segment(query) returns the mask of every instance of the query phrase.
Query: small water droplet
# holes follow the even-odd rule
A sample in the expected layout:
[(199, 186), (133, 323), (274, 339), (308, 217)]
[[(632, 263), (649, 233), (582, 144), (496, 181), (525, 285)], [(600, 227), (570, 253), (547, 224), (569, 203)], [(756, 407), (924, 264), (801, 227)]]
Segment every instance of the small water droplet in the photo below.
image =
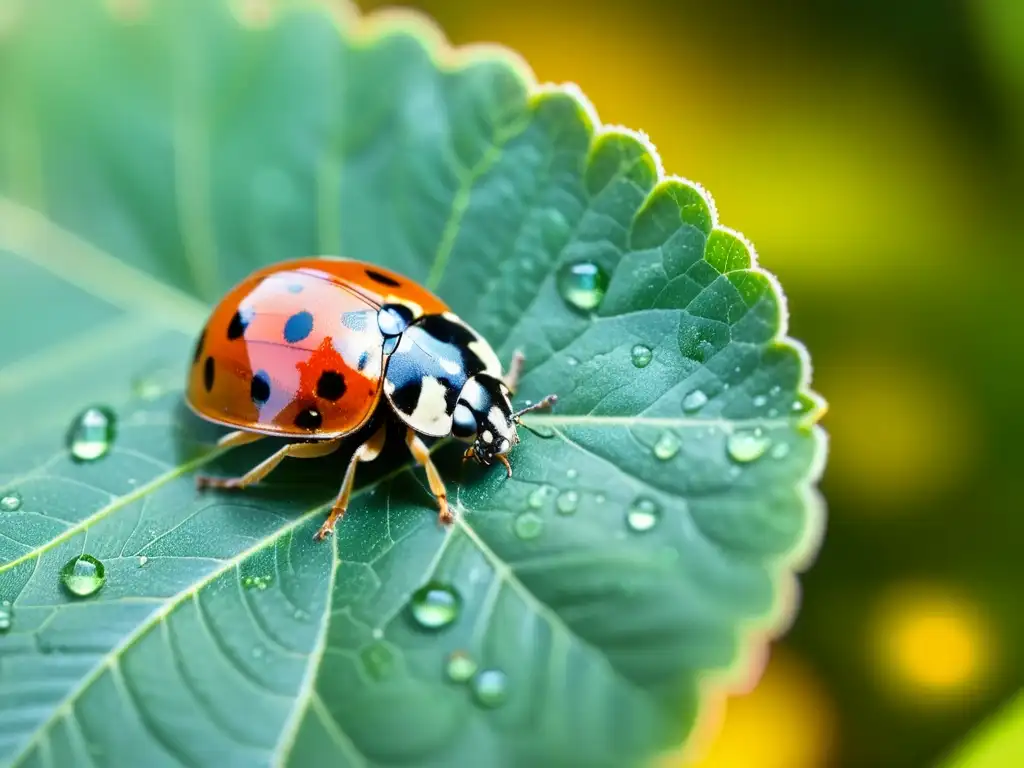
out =
[(544, 525), (543, 518), (532, 512), (524, 512), (517, 517), (513, 525), (514, 532), (517, 537), (523, 540), (529, 540), (537, 538), (542, 532)]
[(634, 366), (638, 368), (644, 368), (650, 363), (653, 357), (653, 353), (651, 349), (645, 345), (637, 344), (631, 349), (631, 360)]
[(22, 497), (17, 491), (7, 491), (0, 499), (0, 511), (7, 512), (14, 512), (19, 510), (22, 505)]
[(791, 407), (792, 411), (798, 413), (803, 411), (805, 405), (800, 401), (798, 400), (793, 402)]
[(259, 659), (263, 657), (265, 652), (262, 646), (254, 646), (251, 652), (252, 657), (255, 659)]
[(138, 564), (140, 567), (145, 566), (148, 562), (148, 557), (144, 555), (138, 557)]
[(655, 527), (661, 518), (661, 509), (654, 500), (644, 497), (639, 497), (627, 511), (626, 520), (628, 527), (632, 530), (638, 532), (646, 532)]
[(781, 387), (778, 385), (773, 385), (769, 390), (769, 395), (774, 396), (778, 395), (781, 391)]
[(542, 485), (532, 491), (527, 498), (527, 503), (530, 508), (535, 509), (539, 509), (555, 494), (555, 488), (547, 485)]
[(772, 458), (781, 459), (788, 455), (790, 448), (789, 443), (781, 442), (775, 445), (771, 450), (770, 454)]
[(566, 475), (569, 480), (575, 480), (578, 476), (578, 472), (575, 468), (571, 468), (567, 470)]
[(772, 408), (768, 410), (767, 414), (769, 418), (776, 418), (779, 414), (779, 412), (777, 408)]
[(458, 616), (461, 608), (461, 599), (457, 592), (449, 585), (436, 581), (431, 581), (421, 587), (413, 593), (409, 605), (411, 615), (416, 624), (423, 629), (432, 630), (440, 630), (452, 624)]
[(683, 412), (691, 413), (701, 409), (708, 401), (708, 397), (706, 393), (699, 389), (695, 389), (683, 397), (682, 404)]
[(268, 575), (246, 575), (241, 578), (241, 584), (245, 589), (250, 590), (255, 589), (261, 591), (265, 591), (273, 582), (272, 576)]
[(84, 410), (72, 421), (66, 436), (66, 444), (73, 459), (78, 462), (87, 462), (97, 460), (108, 453), (116, 435), (116, 417), (112, 410), (104, 406), (93, 406)]
[(574, 367), (579, 364), (579, 360), (572, 356), (568, 356), (566, 362), (570, 367)]
[(595, 499), (594, 499), (596, 503), (601, 504), (605, 502), (606, 498), (606, 497), (603, 493), (600, 493), (596, 494)]
[(448, 658), (446, 665), (446, 674), (449, 680), (456, 683), (464, 683), (469, 681), (477, 671), (478, 665), (476, 661), (465, 651), (455, 650)]
[(764, 395), (758, 395), (753, 398), (753, 404), (756, 408), (760, 408), (765, 406), (767, 402), (767, 397)]
[(579, 500), (579, 494), (574, 489), (563, 493), (559, 496), (556, 503), (556, 507), (559, 513), (565, 515), (569, 515), (575, 513), (577, 509)]
[(475, 700), (481, 705), (487, 707), (498, 707), (506, 700), (508, 679), (505, 673), (496, 669), (487, 669), (481, 671), (473, 678), (472, 685)]
[(10, 601), (3, 600), (5, 601), (0, 601), (0, 634), (5, 633), (10, 630), (13, 624), (13, 609)]
[(727, 441), (727, 450), (730, 457), (735, 461), (742, 463), (748, 463), (754, 461), (762, 456), (771, 444), (771, 439), (761, 433), (761, 429), (737, 431), (730, 435)]
[(384, 630), (380, 627), (374, 627), (371, 633), (372, 637), (377, 640), (382, 639), (384, 635)]
[(77, 597), (87, 597), (96, 593), (105, 584), (105, 567), (101, 561), (89, 554), (83, 554), (72, 558), (64, 565), (60, 572), (60, 581), (68, 592)]
[(373, 642), (360, 650), (359, 655), (364, 668), (371, 677), (379, 681), (383, 681), (391, 677), (394, 673), (397, 663), (394, 652), (385, 642)]
[(609, 276), (599, 266), (591, 262), (578, 262), (564, 265), (557, 274), (556, 282), (558, 290), (563, 299), (572, 307), (583, 312), (590, 312), (598, 307), (606, 294), (609, 282)]
[(665, 432), (660, 435), (653, 448), (653, 451), (656, 458), (663, 461), (671, 459), (678, 454), (680, 447), (680, 443), (677, 437), (670, 432)]
[(145, 377), (141, 377), (133, 380), (132, 385), (133, 394), (138, 398), (145, 401), (153, 401), (157, 399), (162, 395), (164, 390), (159, 381)]

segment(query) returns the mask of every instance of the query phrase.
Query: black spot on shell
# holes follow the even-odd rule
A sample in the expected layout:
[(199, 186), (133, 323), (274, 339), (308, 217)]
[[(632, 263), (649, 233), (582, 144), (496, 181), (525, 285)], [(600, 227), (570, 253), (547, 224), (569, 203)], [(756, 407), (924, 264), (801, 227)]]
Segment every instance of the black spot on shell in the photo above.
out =
[(299, 412), (294, 421), (294, 425), (299, 428), (312, 431), (317, 429), (322, 425), (323, 419), (322, 415), (318, 409), (311, 407)]
[(261, 370), (255, 373), (250, 384), (250, 391), (251, 397), (254, 403), (261, 406), (269, 400), (271, 393), (270, 380), (269, 376), (266, 372)]
[(208, 392), (212, 390), (214, 384), (215, 370), (214, 358), (211, 356), (207, 356), (204, 366), (204, 386)]
[(242, 311), (236, 311), (229, 324), (227, 331), (227, 338), (230, 340), (235, 340), (242, 337), (251, 319), (251, 316), (243, 316)]
[(317, 383), (317, 395), (325, 400), (334, 401), (338, 400), (346, 392), (346, 386), (343, 375), (335, 371), (325, 371), (320, 376)]
[(307, 311), (300, 311), (289, 317), (285, 324), (283, 335), (286, 342), (291, 343), (296, 343), (301, 341), (308, 337), (312, 331), (313, 327), (313, 315)]
[(369, 353), (365, 351), (361, 353), (358, 362), (357, 368), (360, 372), (365, 368), (368, 363), (369, 359)]
[(378, 283), (392, 287), (396, 287), (400, 285), (400, 282), (386, 275), (371, 269), (366, 269), (365, 271), (368, 277)]
[(198, 363), (203, 351), (205, 340), (206, 330), (205, 328), (200, 334), (196, 342), (194, 349), (193, 364)]
[(422, 380), (418, 377), (411, 377), (397, 386), (390, 399), (394, 407), (403, 414), (410, 415), (416, 410), (422, 389)]

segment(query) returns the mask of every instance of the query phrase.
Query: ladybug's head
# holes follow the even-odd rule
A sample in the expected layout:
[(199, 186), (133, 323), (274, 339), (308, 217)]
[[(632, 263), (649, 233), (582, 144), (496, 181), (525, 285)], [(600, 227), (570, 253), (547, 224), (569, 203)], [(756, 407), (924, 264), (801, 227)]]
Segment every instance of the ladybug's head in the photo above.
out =
[(456, 405), (452, 427), (452, 435), (461, 440), (472, 443), (463, 455), (465, 459), (473, 458), (482, 465), (491, 465), (495, 459), (505, 465), (509, 476), (513, 473), (505, 454), (520, 441), (516, 429), (520, 417), (525, 413), (552, 405), (558, 398), (554, 395), (550, 395), (539, 402), (517, 411), (512, 409), (510, 389), (500, 380), (483, 372), (470, 378), (463, 387)]

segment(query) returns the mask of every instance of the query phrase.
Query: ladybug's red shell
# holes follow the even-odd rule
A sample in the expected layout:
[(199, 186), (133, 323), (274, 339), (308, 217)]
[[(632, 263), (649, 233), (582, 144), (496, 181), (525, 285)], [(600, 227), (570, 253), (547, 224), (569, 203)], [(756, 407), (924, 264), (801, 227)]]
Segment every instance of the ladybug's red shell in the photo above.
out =
[(404, 304), (414, 317), (447, 312), (448, 307), (430, 291), (386, 269), (353, 260), (321, 257), (286, 261), (253, 273), (228, 293), (215, 308), (197, 342), (187, 384), (186, 401), (197, 414), (210, 421), (238, 429), (288, 437), (328, 439), (354, 432), (368, 420), (381, 396), (384, 361), (384, 337), (379, 329), (377, 315), (382, 304)]

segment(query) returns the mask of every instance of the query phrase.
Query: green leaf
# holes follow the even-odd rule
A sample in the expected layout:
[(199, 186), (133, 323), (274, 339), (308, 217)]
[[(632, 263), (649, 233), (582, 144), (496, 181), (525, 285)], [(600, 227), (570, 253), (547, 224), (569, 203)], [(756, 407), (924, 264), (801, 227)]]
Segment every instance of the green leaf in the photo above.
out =
[[(298, 3), (169, 0), (57, 3), (31, 1), (0, 6), (0, 424), (0, 600), (9, 600), (10, 626), (0, 634), (0, 763), (7, 765), (623, 765), (679, 745), (693, 729), (704, 694), (745, 674), (755, 647), (781, 630), (796, 610), (796, 574), (814, 555), (823, 527), (823, 506), (814, 488), (824, 464), (823, 401), (808, 390), (809, 364), (802, 347), (787, 337), (782, 292), (742, 237), (720, 226), (710, 197), (696, 185), (663, 175), (653, 148), (630, 132), (601, 126), (582, 95), (570, 87), (540, 88), (508, 51), (452, 51), (423, 21), (389, 15), (368, 19)], [(218, 432), (188, 415), (180, 397), (193, 339), (218, 295), (258, 265), (310, 253), (335, 253), (385, 264), (429, 285), (491, 341), (506, 363), (517, 346), (527, 353), (521, 400), (558, 393), (557, 409), (533, 416), (512, 458), (514, 477), (459, 463), (461, 449), (445, 440), (433, 446), (459, 520), (442, 530), (423, 475), (400, 445), (359, 471), (359, 490), (332, 543), (311, 540), (340, 481), (345, 457), (287, 462), (258, 487), (234, 494), (195, 491), (193, 472), (238, 473), (269, 453), (263, 443), (224, 453), (211, 449)], [(96, 461), (75, 462), (64, 445), (69, 423), (92, 405), (108, 405), (118, 416), (112, 448)], [(443, 630), (425, 631), (410, 616), (409, 597), (431, 579), (450, 584), (461, 598), (457, 618)], [(89, 598), (72, 597), (60, 586), (60, 568), (84, 551), (105, 563), (105, 585)], [(486, 673), (466, 683), (448, 679), (446, 664), (460, 650)], [(581, 262), (608, 278), (602, 301), (566, 270)]]
[(1018, 765), (1024, 760), (1024, 693), (1018, 693), (1001, 711), (980, 726), (960, 744), (950, 757), (942, 763), (942, 768), (1003, 768), (1007, 766)]

